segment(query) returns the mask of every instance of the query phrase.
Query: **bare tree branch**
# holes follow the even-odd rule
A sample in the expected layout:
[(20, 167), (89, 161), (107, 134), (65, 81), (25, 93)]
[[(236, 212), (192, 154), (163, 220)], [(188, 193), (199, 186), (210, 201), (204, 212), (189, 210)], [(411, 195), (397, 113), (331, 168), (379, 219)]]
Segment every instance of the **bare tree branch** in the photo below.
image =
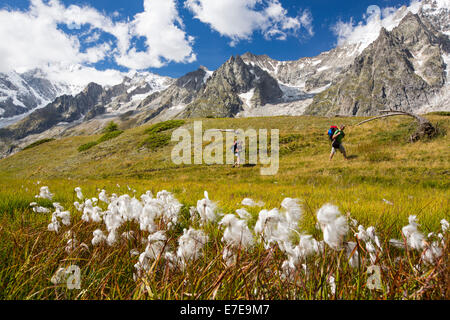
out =
[(363, 121), (357, 124), (356, 126), (362, 125), (362, 124), (376, 120), (389, 117), (398, 116), (405, 116), (405, 114), (401, 113), (394, 113), (396, 114), (392, 114), (380, 116)]
[(357, 126), (379, 119), (397, 116), (406, 116), (413, 117), (418, 123), (418, 131), (409, 138), (413, 142), (417, 141), (426, 136), (431, 137), (429, 138), (436, 136), (437, 132), (436, 128), (432, 125), (430, 121), (416, 114), (408, 112), (396, 110), (381, 110), (380, 113), (388, 113), (388, 114), (375, 117), (361, 122), (356, 125)]

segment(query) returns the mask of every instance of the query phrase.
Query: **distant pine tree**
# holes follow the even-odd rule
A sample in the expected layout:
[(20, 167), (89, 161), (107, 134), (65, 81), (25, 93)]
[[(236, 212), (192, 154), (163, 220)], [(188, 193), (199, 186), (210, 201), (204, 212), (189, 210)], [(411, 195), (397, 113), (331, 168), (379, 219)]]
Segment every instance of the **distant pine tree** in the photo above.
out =
[(112, 121), (111, 122), (110, 121), (106, 127), (105, 126), (104, 133), (109, 133), (118, 131), (119, 129), (118, 125)]

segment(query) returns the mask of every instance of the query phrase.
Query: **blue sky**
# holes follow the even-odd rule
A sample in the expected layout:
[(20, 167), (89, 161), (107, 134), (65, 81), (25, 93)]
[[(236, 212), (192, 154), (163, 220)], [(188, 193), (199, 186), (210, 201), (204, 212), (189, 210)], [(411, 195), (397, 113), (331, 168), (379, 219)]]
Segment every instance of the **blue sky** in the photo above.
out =
[[(185, 45), (185, 51), (184, 61), (177, 62), (162, 56), (164, 66), (152, 67), (145, 69), (157, 74), (178, 77), (196, 69), (202, 64), (212, 70), (216, 69), (228, 59), (231, 55), (242, 54), (249, 51), (255, 54), (266, 54), (275, 59), (282, 60), (294, 60), (304, 57), (317, 55), (336, 46), (337, 36), (330, 30), (339, 21), (348, 22), (352, 19), (356, 23), (365, 20), (363, 16), (370, 5), (377, 5), (382, 8), (409, 5), (409, 1), (395, 0), (361, 0), (357, 1), (313, 0), (296, 1), (290, 0), (279, 0), (284, 11), (284, 17), (297, 18), (307, 11), (312, 19), (312, 36), (304, 25), (295, 30), (286, 28), (284, 33), (283, 40), (267, 36), (268, 29), (256, 29), (244, 38), (233, 39), (210, 24), (195, 18), (193, 10), (189, 10), (184, 4), (185, 0), (174, 0), (176, 4), (177, 13), (183, 24), (178, 26), (184, 33), (185, 41), (179, 45)], [(66, 7), (73, 5), (92, 8), (115, 22), (121, 22), (132, 21), (136, 15), (144, 11), (144, 0), (59, 0), (60, 4)], [(129, 69), (127, 63), (120, 63), (107, 56), (94, 62), (87, 62), (89, 66), (99, 70), (114, 69), (125, 71)], [(30, 0), (0, 0), (0, 9), (5, 12), (17, 11), (28, 12), (30, 5)], [(63, 23), (58, 23), (58, 28), (69, 36), (81, 37), (81, 52), (95, 42), (84, 43), (80, 34), (90, 30), (88, 26), (72, 29)], [(145, 50), (145, 37), (138, 37), (131, 38), (131, 44), (137, 51)], [(115, 46), (111, 35), (102, 31), (94, 44), (109, 41)], [(264, 10), (264, 3), (255, 6), (253, 10)], [(191, 55), (196, 55), (194, 62)], [(187, 46), (192, 50), (189, 54)], [(48, 0), (42, 0), (45, 5)], [(278, 0), (263, 0), (267, 1), (278, 1)], [(185, 40), (192, 36), (193, 39)]]

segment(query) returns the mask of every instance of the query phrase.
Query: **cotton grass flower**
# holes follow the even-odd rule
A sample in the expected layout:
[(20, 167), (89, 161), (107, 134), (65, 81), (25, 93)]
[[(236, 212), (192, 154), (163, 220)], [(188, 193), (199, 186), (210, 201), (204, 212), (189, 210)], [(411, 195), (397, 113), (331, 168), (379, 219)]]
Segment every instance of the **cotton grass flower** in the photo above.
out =
[(278, 224), (282, 219), (282, 217), (277, 209), (273, 209), (269, 211), (267, 210), (262, 210), (259, 214), (258, 219), (256, 223), (254, 228), (254, 232), (262, 237), (264, 242), (265, 249), (270, 248), (271, 244), (276, 242), (280, 240), (278, 236), (279, 235), (278, 230)]
[(302, 216), (302, 212), (301, 208), (298, 203), (298, 199), (285, 198), (281, 204), (281, 207), (285, 210), (285, 214), (287, 222), (288, 222), (289, 228), (293, 229), (297, 229), (298, 227), (298, 223), (300, 220)]
[(74, 202), (74, 205), (77, 211), (82, 212), (83, 212), (84, 207), (84, 203), (82, 204), (81, 204), (78, 202)]
[(298, 245), (293, 246), (289, 243), (285, 243), (283, 248), (289, 259), (284, 262), (282, 267), (284, 275), (289, 278), (296, 270), (300, 268), (304, 268), (306, 260), (311, 256), (319, 254), (323, 249), (323, 245), (312, 237), (311, 235), (301, 235)]
[(355, 242), (348, 242), (345, 244), (346, 252), (347, 256), (349, 265), (353, 268), (358, 268), (359, 266), (359, 254), (357, 249), (356, 251), (357, 243)]
[(45, 186), (44, 186), (40, 188), (40, 194), (35, 196), (36, 198), (40, 198), (50, 200), (52, 200), (54, 195), (50, 192), (49, 187)]
[(308, 273), (308, 269), (306, 264), (302, 264), (298, 267), (293, 264), (291, 260), (287, 260), (282, 263), (281, 270), (282, 271), (280, 277), (283, 280), (287, 280), (291, 282), (294, 282), (295, 278), (295, 273), (301, 270), (307, 275)]
[(67, 277), (66, 273), (66, 269), (64, 268), (59, 268), (52, 277), (51, 280), (51, 282), (55, 285), (61, 284), (61, 283), (65, 282), (65, 281)]
[(141, 199), (145, 205), (146, 204), (148, 203), (153, 199), (153, 195), (151, 191), (147, 191), (145, 194), (141, 195)]
[(97, 206), (94, 207), (92, 199), (87, 199), (84, 204), (83, 209), (82, 221), (89, 222), (91, 221), (97, 223), (101, 222), (103, 213), (101, 208)]
[(79, 200), (83, 200), (84, 198), (83, 193), (82, 195), (82, 191), (80, 187), (78, 187), (74, 189), (75, 192), (77, 197)]
[(409, 220), (409, 224), (402, 228), (402, 234), (406, 241), (396, 240), (398, 239), (392, 239), (389, 241), (392, 246), (402, 249), (404, 249), (407, 247), (420, 251), (424, 250), (426, 246), (425, 236), (416, 228), (420, 225), (417, 222), (417, 218), (415, 215), (411, 215), (408, 220)]
[(337, 250), (342, 249), (343, 245), (343, 241), (344, 237), (348, 231), (348, 226), (346, 218), (342, 216), (338, 208), (330, 204), (325, 204), (317, 213), (317, 217), (324, 236), (324, 240), (332, 249)]
[(202, 251), (207, 242), (208, 242), (209, 238), (202, 230), (198, 230), (191, 228), (189, 230), (184, 228), (183, 234), (178, 241), (178, 247), (176, 255), (177, 259), (178, 265), (183, 271), (189, 263), (197, 260), (203, 255)]
[(44, 207), (40, 206), (36, 206), (34, 207), (33, 208), (33, 212), (38, 213), (49, 213), (52, 212), (48, 209)]
[(241, 203), (243, 206), (254, 207), (262, 207), (266, 204), (265, 203), (261, 201), (257, 202), (249, 198), (245, 198)]
[(409, 225), (406, 226), (402, 228), (402, 234), (403, 234), (407, 241), (407, 245), (412, 248), (418, 250), (423, 250), (424, 248), (424, 236), (418, 229), (417, 217), (415, 216), (410, 216), (409, 219)]
[(57, 218), (57, 217), (56, 213), (53, 213), (51, 223), (50, 223), (47, 228), (49, 230), (47, 231), (54, 232), (58, 233), (60, 229), (61, 226)]
[(107, 195), (105, 190), (101, 190), (100, 194), (99, 195), (99, 200), (107, 204), (111, 203), (110, 202), (110, 200)]
[(280, 206), (284, 209), (280, 213), (280, 217), (277, 225), (276, 236), (276, 240), (279, 246), (282, 251), (286, 251), (286, 247), (292, 245), (291, 241), (295, 234), (299, 234), (298, 224), (302, 216), (302, 211), (297, 199), (285, 198)]
[(57, 218), (60, 218), (63, 225), (68, 226), (72, 225), (71, 224), (71, 216), (69, 211), (62, 211), (64, 212), (59, 212), (56, 214)]
[(445, 233), (448, 231), (450, 225), (448, 221), (444, 219), (443, 218), (440, 222), (442, 227), (442, 232)]
[(223, 250), (222, 257), (224, 261), (226, 266), (229, 267), (233, 266), (237, 261), (237, 256), (234, 249), (227, 246)]
[[(61, 228), (61, 223), (65, 226), (70, 226), (71, 224), (71, 215), (69, 211), (61, 211), (65, 209), (58, 203), (53, 203), (53, 205), (56, 210), (52, 215), (52, 219), (50, 224), (47, 226), (48, 231), (58, 233), (60, 229)], [(62, 221), (60, 222), (58, 218)]]
[(424, 262), (429, 265), (435, 265), (440, 258), (442, 257), (443, 253), (443, 249), (440, 247), (438, 242), (434, 242), (429, 245), (426, 245), (424, 250), (422, 253), (421, 257)]
[(200, 216), (201, 222), (202, 225), (208, 222), (215, 222), (218, 216), (217, 211), (216, 213), (217, 208), (217, 205), (209, 199), (208, 191), (204, 191), (204, 199), (198, 201), (197, 204), (197, 210)]
[(158, 192), (156, 199), (162, 203), (163, 211), (163, 222), (168, 225), (166, 227), (171, 228), (178, 222), (178, 218), (181, 209), (183, 205), (173, 196), (173, 194), (165, 190)]
[(144, 201), (144, 206), (140, 210), (137, 205), (134, 210), (138, 210), (141, 212), (136, 216), (136, 220), (140, 225), (141, 231), (147, 231), (151, 233), (155, 232), (157, 228), (157, 222), (159, 221), (166, 225), (169, 230), (177, 224), (182, 205), (170, 192), (162, 191), (158, 193), (156, 198), (152, 198), (151, 192), (148, 192), (140, 197)]
[(129, 241), (135, 239), (135, 235), (134, 231), (130, 230), (132, 231), (124, 232), (123, 232), (121, 236), (125, 239)]
[(331, 293), (333, 295), (335, 295), (336, 291), (336, 288), (335, 277), (331, 276), (328, 279), (328, 283), (330, 287)]
[(97, 246), (101, 244), (102, 243), (106, 242), (107, 237), (104, 234), (102, 230), (98, 229), (93, 232), (93, 236), (94, 236), (91, 242), (93, 246)]
[(124, 220), (123, 220), (121, 212), (119, 211), (119, 207), (117, 203), (117, 200), (111, 202), (108, 206), (108, 210), (103, 213), (103, 220), (108, 231), (109, 233), (113, 230), (117, 230), (123, 224)]
[(219, 224), (225, 227), (224, 236), (223, 234), (222, 241), (225, 243), (235, 248), (240, 248), (247, 249), (254, 245), (254, 240), (253, 235), (247, 225), (246, 221), (238, 219), (235, 215), (229, 214), (222, 219)]
[(130, 250), (130, 256), (132, 257), (137, 256), (141, 255), (140, 254), (139, 250), (135, 249), (131, 249), (133, 250)]
[(147, 246), (144, 252), (140, 254), (138, 262), (134, 266), (136, 270), (135, 278), (140, 278), (144, 273), (149, 271), (154, 260), (156, 260), (163, 252), (165, 245), (167, 239), (165, 234), (162, 230), (156, 233), (149, 236), (148, 239)]
[(65, 209), (59, 204), (61, 203), (53, 203), (53, 207), (57, 210), (62, 211)]
[(372, 264), (375, 264), (377, 257), (377, 253), (382, 251), (382, 248), (378, 237), (375, 232), (375, 228), (372, 226), (366, 229), (361, 225), (357, 228), (359, 232), (354, 235), (361, 241), (365, 242), (366, 246), (366, 249), (369, 254)]
[(66, 253), (70, 254), (71, 253), (75, 251), (77, 249), (79, 242), (76, 238), (72, 238), (74, 239), (69, 239), (66, 245), (65, 249)]
[(236, 212), (238, 215), (242, 220), (246, 220), (247, 221), (251, 219), (251, 214), (245, 209), (237, 209)]
[(107, 239), (106, 239), (108, 246), (114, 246), (117, 242), (117, 231), (115, 230), (111, 230), (108, 235)]

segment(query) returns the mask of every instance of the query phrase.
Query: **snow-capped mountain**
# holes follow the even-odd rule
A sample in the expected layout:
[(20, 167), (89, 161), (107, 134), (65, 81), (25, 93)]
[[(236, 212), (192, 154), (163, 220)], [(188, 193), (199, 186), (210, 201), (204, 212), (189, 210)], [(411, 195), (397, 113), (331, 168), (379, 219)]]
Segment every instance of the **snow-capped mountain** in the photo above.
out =
[(78, 93), (84, 88), (66, 83), (52, 81), (41, 69), (36, 69), (20, 74), (16, 72), (0, 73), (0, 125), (7, 122), (5, 119), (25, 114), (35, 109), (40, 108), (53, 101), (57, 97), (65, 94), (69, 94), (73, 95)]
[[(58, 97), (65, 95), (75, 96), (87, 87), (70, 83), (52, 81), (46, 73), (39, 69), (36, 69), (20, 74), (16, 72), (0, 73), (0, 128), (11, 125), (21, 120), (36, 110), (44, 107), (51, 103)], [(105, 86), (105, 90), (109, 90), (111, 100), (105, 108), (107, 113), (120, 113), (135, 109), (142, 101), (146, 97), (155, 92), (167, 89), (174, 80), (147, 72), (131, 72), (127, 74), (124, 74), (122, 83), (114, 86)]]
[(145, 98), (154, 93), (166, 90), (175, 80), (169, 77), (165, 77), (147, 72), (139, 72), (141, 73), (135, 72), (128, 73), (124, 78), (122, 83), (118, 85), (105, 88), (110, 92), (111, 100), (105, 107), (105, 112), (109, 114), (119, 114), (135, 110), (142, 102)]
[[(424, 0), (401, 8), (383, 17), (373, 16), (364, 24), (354, 26), (351, 33), (339, 38), (339, 44), (336, 48), (313, 57), (302, 58), (294, 61), (279, 61), (264, 55), (245, 54), (232, 57), (214, 72), (202, 67), (178, 79), (163, 77), (154, 74), (133, 72), (123, 75), (122, 83), (112, 86), (101, 86), (92, 84), (77, 95), (59, 97), (55, 100), (50, 99), (61, 92), (72, 93), (82, 90), (67, 85), (55, 84), (37, 71), (26, 74), (13, 73), (0, 75), (0, 117), (25, 112), (26, 117), (13, 125), (3, 129), (0, 121), (0, 140), (5, 142), (0, 154), (11, 153), (9, 145), (25, 145), (34, 139), (81, 133), (94, 133), (101, 129), (107, 121), (114, 120), (126, 126), (136, 126), (150, 121), (154, 122), (177, 118), (202, 117), (239, 117), (293, 115), (377, 115), (380, 109), (399, 108), (420, 113), (438, 110), (450, 110), (450, 0)], [(36, 112), (27, 111), (39, 108)]]
[[(437, 11), (437, 5), (433, 10), (429, 9), (426, 14), (421, 8), (416, 15), (410, 10), (397, 26), (390, 31), (382, 27), (377, 39), (369, 45), (339, 77), (334, 80), (332, 86), (315, 97), (313, 103), (307, 107), (306, 113), (313, 115), (352, 115), (365, 116), (376, 115), (380, 110), (393, 109), (415, 112), (426, 112), (436, 110), (448, 110), (448, 78), (448, 56), (450, 52), (450, 41), (449, 36), (440, 31), (442, 24), (438, 24), (438, 28), (434, 27), (433, 19), (429, 17), (438, 17), (443, 11), (449, 18), (449, 11), (444, 7)], [(437, 3), (431, 1), (423, 4), (428, 7)]]

